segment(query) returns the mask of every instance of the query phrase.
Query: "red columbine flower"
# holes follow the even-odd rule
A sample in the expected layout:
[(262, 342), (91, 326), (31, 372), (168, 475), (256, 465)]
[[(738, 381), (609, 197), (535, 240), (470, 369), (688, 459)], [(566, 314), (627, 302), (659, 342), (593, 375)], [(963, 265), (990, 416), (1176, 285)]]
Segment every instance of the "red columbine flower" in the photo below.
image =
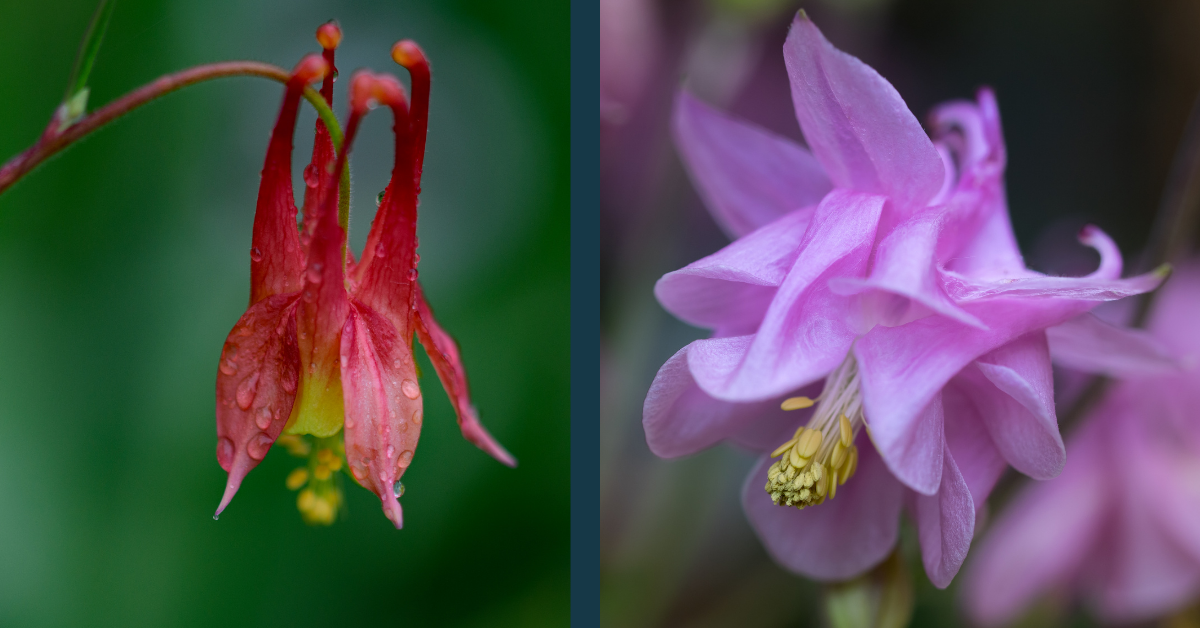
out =
[[(464, 437), (506, 465), (516, 462), (482, 427), (470, 402), (464, 370), (454, 341), (436, 322), (417, 282), (416, 207), (428, 112), (429, 68), (422, 51), (410, 41), (397, 44), (392, 56), (410, 71), (414, 88), (411, 108), (396, 78), (359, 71), (350, 82), (350, 115), (341, 152), (336, 155), (326, 127), (319, 121), (312, 160), (305, 173), (304, 221), (299, 230), (292, 192), (290, 157), (299, 99), (306, 84), (324, 77), (323, 96), (331, 98), (333, 53), (341, 34), (331, 23), (317, 32), (326, 54), (306, 56), (294, 69), (267, 152), (253, 228), (250, 306), (225, 341), (217, 379), (217, 460), (230, 475), (217, 514), (231, 501), (245, 475), (262, 460), (281, 434), (293, 435), (288, 447), (295, 453), (309, 453), (315, 448), (295, 437), (312, 434), (318, 441), (310, 466), (289, 476), (288, 485), (297, 489), (311, 478), (315, 486), (302, 492), (297, 503), (309, 522), (332, 523), (341, 498), (328, 481), (344, 460), (355, 480), (381, 497), (385, 514), (399, 529), (402, 525), (400, 477), (411, 463), (422, 423), (422, 401), (412, 349), (413, 333), (420, 339), (453, 403)], [(394, 168), (358, 264), (345, 250), (346, 235), (338, 215), (339, 179), (361, 117), (375, 104), (391, 107), (395, 119), (396, 153)]]

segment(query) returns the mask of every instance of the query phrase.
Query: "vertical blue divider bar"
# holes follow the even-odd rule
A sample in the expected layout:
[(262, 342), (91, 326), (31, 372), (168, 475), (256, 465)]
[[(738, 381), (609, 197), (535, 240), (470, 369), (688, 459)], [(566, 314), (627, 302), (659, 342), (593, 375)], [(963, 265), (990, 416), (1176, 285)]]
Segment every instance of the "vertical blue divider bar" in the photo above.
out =
[(599, 3), (595, 0), (572, 0), (571, 11), (571, 387), (571, 625), (575, 628), (599, 628), (599, 317), (600, 243), (599, 172)]

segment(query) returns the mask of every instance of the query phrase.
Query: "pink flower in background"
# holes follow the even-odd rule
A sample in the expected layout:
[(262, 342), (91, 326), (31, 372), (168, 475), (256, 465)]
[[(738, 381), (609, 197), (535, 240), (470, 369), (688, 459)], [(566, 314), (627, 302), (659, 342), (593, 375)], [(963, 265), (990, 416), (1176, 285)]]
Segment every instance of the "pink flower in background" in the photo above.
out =
[(1069, 458), (1062, 474), (1055, 481), (1029, 486), (995, 522), (967, 573), (965, 593), (968, 611), (978, 622), (989, 625), (1005, 623), (1038, 596), (1052, 590), (1087, 599), (1102, 618), (1110, 622), (1139, 621), (1168, 613), (1200, 595), (1200, 374), (1193, 368), (1200, 353), (1200, 331), (1195, 322), (1200, 308), (1200, 265), (1194, 262), (1180, 270), (1157, 299), (1148, 330), (1186, 368), (1166, 373), (1139, 363), (1126, 363), (1118, 381), (1068, 441)]
[[(655, 292), (664, 307), (686, 322), (715, 330), (714, 337), (694, 342), (676, 353), (660, 370), (644, 402), (644, 425), (650, 449), (662, 457), (684, 456), (728, 438), (781, 459), (762, 458), (745, 485), (742, 505), (772, 557), (791, 570), (820, 579), (848, 579), (878, 564), (894, 547), (902, 506), (916, 518), (926, 572), (939, 588), (948, 585), (964, 559), (974, 530), (975, 514), (1006, 464), (1036, 478), (1053, 478), (1063, 467), (1064, 452), (1055, 417), (1046, 328), (1080, 316), (1097, 303), (1151, 290), (1161, 281), (1162, 273), (1121, 280), (1121, 256), (1107, 235), (1088, 227), (1079, 239), (1101, 253), (1100, 267), (1086, 278), (1050, 277), (1025, 269), (1009, 223), (1002, 181), (1005, 156), (995, 98), (983, 89), (977, 101), (944, 104), (933, 113), (934, 141), (929, 138), (893, 87), (864, 63), (834, 48), (801, 11), (783, 47), (797, 116), (811, 151), (718, 112), (683, 93), (677, 104), (675, 127), (680, 152), (716, 220), (737, 240), (719, 252), (661, 278)], [(818, 399), (790, 398), (784, 407), (817, 406), (809, 415), (783, 412), (780, 400), (824, 380)]]

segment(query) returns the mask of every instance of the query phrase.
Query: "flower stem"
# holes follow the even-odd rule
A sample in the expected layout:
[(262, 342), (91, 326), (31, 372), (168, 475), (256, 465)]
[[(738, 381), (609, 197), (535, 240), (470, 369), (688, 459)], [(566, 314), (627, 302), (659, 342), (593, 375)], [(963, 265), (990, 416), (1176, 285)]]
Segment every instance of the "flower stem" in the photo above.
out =
[[(0, 168), (0, 195), (47, 159), (83, 137), (127, 113), (157, 98), (187, 86), (213, 79), (238, 76), (254, 76), (271, 79), (286, 84), (290, 75), (283, 68), (265, 63), (245, 61), (236, 61), (202, 65), (163, 76), (88, 114), (72, 125), (60, 130), (56, 120), (52, 119), (40, 138), (30, 147), (10, 160)], [(306, 86), (303, 94), (329, 130), (335, 149), (341, 149), (342, 131), (330, 107), (316, 90)], [(342, 174), (342, 188), (344, 192), (339, 200), (348, 210), (349, 198), (349, 167)]]

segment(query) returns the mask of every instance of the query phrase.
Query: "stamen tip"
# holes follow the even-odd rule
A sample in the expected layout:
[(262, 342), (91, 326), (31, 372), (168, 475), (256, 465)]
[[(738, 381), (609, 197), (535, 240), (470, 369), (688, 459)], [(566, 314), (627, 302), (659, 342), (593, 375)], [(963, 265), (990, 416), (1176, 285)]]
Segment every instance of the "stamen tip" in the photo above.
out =
[(330, 50), (337, 48), (342, 38), (342, 32), (338, 23), (334, 20), (330, 20), (318, 28), (316, 32), (316, 39), (323, 49)]

